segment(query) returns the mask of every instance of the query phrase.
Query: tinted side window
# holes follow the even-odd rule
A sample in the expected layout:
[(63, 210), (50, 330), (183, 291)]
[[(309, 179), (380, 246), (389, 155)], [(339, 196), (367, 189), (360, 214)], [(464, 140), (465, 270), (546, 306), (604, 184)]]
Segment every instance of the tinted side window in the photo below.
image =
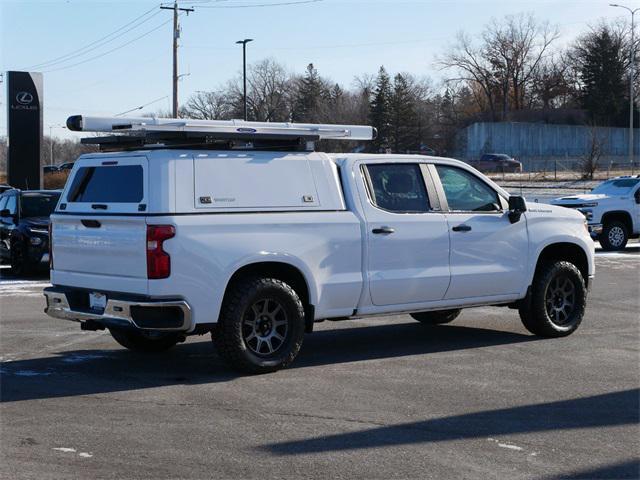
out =
[(500, 210), (500, 203), (497, 193), (487, 185), (472, 174), (459, 168), (440, 165), (436, 166), (445, 193), (450, 210), (455, 211), (496, 211)]
[(114, 203), (139, 203), (143, 198), (143, 170), (141, 165), (127, 165), (125, 166), (83, 167), (78, 170), (67, 196), (67, 202), (91, 202)]
[(0, 210), (2, 210), (6, 208), (5, 206), (7, 202), (8, 198), (7, 196), (0, 196)]
[(55, 193), (49, 194), (35, 193), (27, 193), (22, 195), (21, 200), (21, 217), (27, 218), (32, 217), (44, 217), (52, 214), (59, 198), (59, 194)]
[(372, 189), (372, 202), (378, 207), (385, 210), (402, 213), (421, 212), (428, 212), (430, 207), (426, 190), (419, 165), (415, 164), (371, 164), (367, 167)]

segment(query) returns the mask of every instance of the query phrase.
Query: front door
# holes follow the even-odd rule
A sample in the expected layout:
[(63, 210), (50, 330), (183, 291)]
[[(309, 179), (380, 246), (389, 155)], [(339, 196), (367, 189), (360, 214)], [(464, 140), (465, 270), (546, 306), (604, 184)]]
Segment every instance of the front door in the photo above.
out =
[(425, 166), (418, 163), (372, 163), (358, 164), (355, 178), (360, 177), (359, 187), (366, 220), (367, 258), (366, 262), (370, 293), (374, 306), (393, 305), (430, 302), (443, 299), (449, 283), (449, 234), (444, 213), (434, 211), (428, 195), (424, 175), (428, 175)]
[(451, 271), (451, 283), (446, 295), (445, 299), (458, 299), (507, 295), (515, 295), (521, 292), (527, 280), (528, 246), (528, 237), (525, 217), (512, 224), (505, 208), (506, 203), (490, 185), (473, 173), (465, 169), (446, 165), (436, 165), (436, 169), (448, 207), (447, 219), (450, 231), (451, 245), (450, 265)]

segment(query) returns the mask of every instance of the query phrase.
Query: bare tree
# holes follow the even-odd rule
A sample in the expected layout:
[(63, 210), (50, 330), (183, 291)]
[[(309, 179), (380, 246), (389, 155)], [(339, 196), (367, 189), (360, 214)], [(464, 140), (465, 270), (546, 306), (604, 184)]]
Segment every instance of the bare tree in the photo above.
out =
[(472, 90), (477, 87), (482, 93), (482, 99), (486, 101), (486, 105), (481, 104), (482, 100), (478, 99), (478, 103), (480, 108), (486, 107), (489, 111), (492, 120), (497, 120), (496, 109), (496, 96), (497, 84), (492, 70), (493, 68), (482, 47), (475, 46), (471, 38), (462, 32), (459, 32), (456, 43), (446, 55), (437, 62), (444, 68), (450, 68), (454, 69), (459, 73), (459, 77), (450, 79), (455, 80), (464, 81), (470, 85)]
[(600, 129), (594, 125), (590, 125), (589, 131), (587, 151), (581, 159), (580, 164), (583, 178), (592, 180), (596, 171), (598, 168), (600, 159), (606, 145), (606, 137), (600, 133)]
[(456, 43), (444, 57), (437, 62), (443, 67), (455, 69), (460, 75), (457, 79), (467, 82), (472, 90), (479, 89), (493, 120), (501, 119), (505, 120), (509, 111), (523, 109), (527, 105), (525, 100), (537, 72), (550, 52), (551, 45), (559, 36), (557, 29), (550, 27), (548, 23), (540, 23), (531, 15), (506, 16), (502, 21), (493, 20), (485, 29), (477, 42), (460, 32)]
[(557, 56), (550, 57), (545, 61), (540, 64), (532, 79), (530, 93), (527, 104), (528, 109), (539, 108), (546, 109), (563, 107), (569, 105), (577, 95), (575, 88), (574, 72), (565, 54)]
[(181, 116), (190, 118), (210, 120), (221, 119), (230, 119), (233, 115), (233, 107), (230, 101), (228, 93), (221, 89), (220, 91), (196, 92), (196, 94), (192, 95), (182, 109)]
[[(288, 121), (290, 117), (290, 104), (293, 91), (291, 79), (284, 66), (272, 59), (268, 58), (249, 66), (247, 73), (247, 101), (250, 119), (258, 121)], [(235, 115), (242, 110), (243, 94), (242, 79), (240, 75), (228, 84), (227, 92)]]

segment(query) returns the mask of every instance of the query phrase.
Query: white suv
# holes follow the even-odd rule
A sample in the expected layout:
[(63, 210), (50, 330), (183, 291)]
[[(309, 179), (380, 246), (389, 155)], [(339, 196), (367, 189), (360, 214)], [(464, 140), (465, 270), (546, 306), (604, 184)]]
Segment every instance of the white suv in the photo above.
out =
[(588, 220), (589, 228), (593, 238), (598, 240), (605, 250), (620, 250), (624, 249), (629, 238), (634, 238), (640, 236), (640, 175), (635, 176), (622, 176), (607, 180), (593, 189), (590, 193), (559, 198), (552, 200), (550, 204), (576, 209), (582, 212)]
[(291, 363), (300, 350), (305, 332), (312, 332), (314, 322), (393, 313), (407, 313), (425, 325), (452, 322), (463, 308), (497, 304), (517, 309), (526, 328), (539, 336), (560, 337), (577, 330), (585, 311), (588, 285), (594, 274), (594, 248), (581, 212), (528, 202), (509, 194), (467, 164), (451, 159), (410, 155), (331, 154), (309, 151), (317, 138), (357, 138), (363, 127), (316, 125), (262, 124), (238, 121), (201, 123), (175, 119), (168, 128), (159, 120), (140, 119), (124, 125), (84, 118), (68, 122), (74, 129), (113, 129), (130, 135), (89, 140), (122, 151), (83, 155), (77, 160), (52, 219), (51, 287), (45, 290), (48, 315), (80, 322), (83, 329), (109, 329), (117, 342), (133, 350), (157, 351), (167, 349), (189, 335), (211, 333), (219, 354), (237, 369), (250, 372), (274, 371)]

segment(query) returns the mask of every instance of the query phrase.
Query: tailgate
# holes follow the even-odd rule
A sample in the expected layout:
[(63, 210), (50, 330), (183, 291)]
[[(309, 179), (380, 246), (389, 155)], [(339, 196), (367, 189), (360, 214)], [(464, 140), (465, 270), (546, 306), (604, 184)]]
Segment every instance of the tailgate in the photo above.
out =
[(55, 214), (51, 217), (53, 264), (52, 283), (66, 286), (131, 293), (146, 294), (148, 289), (146, 257), (146, 217), (144, 212), (147, 207), (147, 159), (143, 156), (119, 157), (112, 159), (103, 156), (78, 160), (68, 181)]
[(54, 257), (55, 261), (54, 267), (56, 271), (135, 278), (147, 279), (146, 256), (146, 223), (144, 217), (107, 217), (70, 215), (68, 216), (57, 216), (52, 219)]

